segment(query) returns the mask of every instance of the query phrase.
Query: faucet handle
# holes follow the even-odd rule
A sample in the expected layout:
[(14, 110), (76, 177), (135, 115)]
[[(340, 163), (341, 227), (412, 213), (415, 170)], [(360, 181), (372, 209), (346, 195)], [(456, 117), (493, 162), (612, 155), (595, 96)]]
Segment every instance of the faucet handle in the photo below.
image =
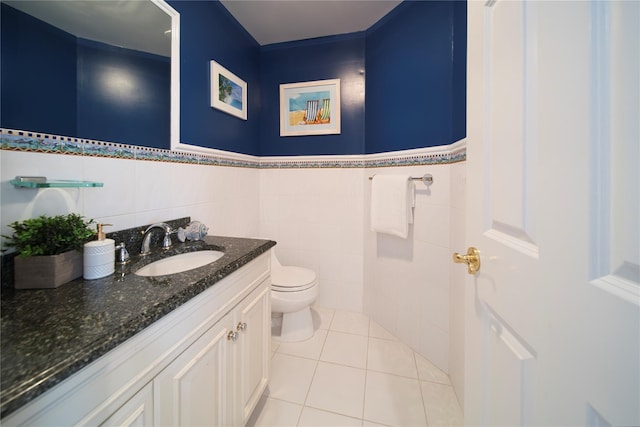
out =
[(120, 244), (115, 246), (115, 249), (120, 249), (120, 251), (117, 260), (118, 263), (127, 263), (129, 260), (130, 256), (125, 246), (125, 242), (121, 242)]
[(166, 232), (163, 240), (162, 247), (163, 249), (167, 249), (171, 247), (172, 246), (172, 242), (171, 237), (172, 232), (170, 230)]

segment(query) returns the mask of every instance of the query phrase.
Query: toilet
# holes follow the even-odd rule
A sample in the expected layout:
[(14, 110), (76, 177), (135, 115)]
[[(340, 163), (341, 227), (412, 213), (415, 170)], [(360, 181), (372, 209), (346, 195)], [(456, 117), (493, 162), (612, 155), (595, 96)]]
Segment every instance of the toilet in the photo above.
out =
[(310, 306), (317, 298), (319, 290), (316, 272), (309, 269), (293, 266), (282, 266), (276, 257), (275, 250), (271, 249), (271, 307), (272, 313), (282, 313), (282, 324), (280, 336), (274, 336), (273, 339), (277, 341), (288, 342), (304, 341), (312, 337), (314, 333), (314, 329)]

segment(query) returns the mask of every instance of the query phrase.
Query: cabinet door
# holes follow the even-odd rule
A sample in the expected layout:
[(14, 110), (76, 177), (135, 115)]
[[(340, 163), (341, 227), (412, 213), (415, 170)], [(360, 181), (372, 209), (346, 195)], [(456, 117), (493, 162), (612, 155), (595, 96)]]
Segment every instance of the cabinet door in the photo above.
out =
[(153, 384), (149, 383), (144, 387), (107, 419), (101, 426), (106, 427), (114, 426), (135, 427), (151, 426), (154, 424), (153, 419)]
[(270, 353), (271, 339), (270, 320), (271, 316), (270, 281), (266, 279), (261, 285), (244, 299), (234, 311), (234, 324), (239, 335), (237, 341), (233, 343), (234, 349), (235, 369), (236, 377), (235, 381), (234, 406), (235, 425), (244, 425), (253, 411), (268, 383), (270, 375)]
[(231, 402), (229, 398), (232, 376), (228, 345), (232, 341), (228, 335), (233, 324), (231, 315), (227, 315), (212, 327), (174, 360), (154, 379), (154, 402), (155, 424), (165, 426), (227, 426), (231, 424)]

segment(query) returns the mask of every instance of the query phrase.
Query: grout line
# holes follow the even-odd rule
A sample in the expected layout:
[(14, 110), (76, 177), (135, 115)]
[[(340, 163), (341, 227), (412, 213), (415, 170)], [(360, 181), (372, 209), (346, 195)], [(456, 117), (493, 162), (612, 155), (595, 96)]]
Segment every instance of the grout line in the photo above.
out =
[[(312, 387), (316, 378), (316, 375), (320, 360), (328, 335), (328, 331), (324, 338), (318, 357), (315, 361), (315, 365), (313, 375), (303, 402), (302, 409), (295, 426), (299, 425), (305, 407), (307, 407), (307, 401)], [(314, 335), (319, 331), (315, 331)]]
[(369, 317), (369, 322), (367, 334), (366, 354), (365, 359), (365, 378), (363, 391), (362, 414), (361, 419), (364, 423), (365, 416), (367, 383), (368, 373), (368, 365), (369, 347), (371, 328), (371, 320)]
[(416, 356), (416, 352), (412, 350), (413, 355), (414, 363), (416, 370), (418, 386), (420, 394), (423, 410), (425, 417), (426, 424), (428, 427), (429, 423), (429, 418), (426, 407), (423, 391), (420, 376), (417, 360)]

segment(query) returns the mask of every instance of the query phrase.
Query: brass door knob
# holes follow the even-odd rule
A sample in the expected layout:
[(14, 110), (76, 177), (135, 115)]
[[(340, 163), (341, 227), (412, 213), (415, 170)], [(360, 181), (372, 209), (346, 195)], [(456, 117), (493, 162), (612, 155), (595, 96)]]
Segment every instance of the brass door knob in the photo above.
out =
[(479, 271), (480, 267), (480, 255), (478, 250), (474, 247), (469, 247), (466, 255), (461, 255), (458, 253), (453, 253), (453, 261), (456, 263), (463, 263), (467, 264), (468, 268), (468, 273), (472, 275)]

